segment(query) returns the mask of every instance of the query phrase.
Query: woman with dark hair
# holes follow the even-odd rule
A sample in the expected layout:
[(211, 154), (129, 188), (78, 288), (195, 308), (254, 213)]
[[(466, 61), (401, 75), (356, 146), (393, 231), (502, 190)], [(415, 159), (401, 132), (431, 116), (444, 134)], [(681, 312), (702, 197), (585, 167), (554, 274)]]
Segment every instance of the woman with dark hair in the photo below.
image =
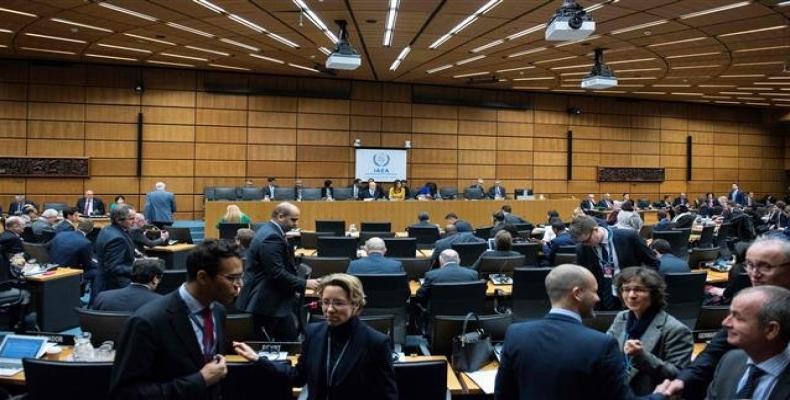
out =
[(119, 195), (114, 198), (114, 202), (110, 204), (110, 211), (111, 211), (120, 205), (122, 205), (126, 203), (125, 201), (125, 197), (123, 195)]
[(316, 291), (320, 298), (325, 322), (312, 323), (307, 327), (298, 362), (295, 367), (271, 363), (243, 342), (232, 342), (235, 352), (250, 361), (257, 362), (267, 374), (274, 374), (290, 381), (293, 386), (300, 387), (306, 384), (308, 391), (307, 400), (330, 399), (373, 399), (398, 400), (398, 394), (393, 366), (391, 345), (388, 337), (365, 324), (357, 318), (365, 304), (365, 296), (359, 278), (345, 274), (333, 274), (322, 278)]
[(399, 180), (395, 180), (392, 187), (389, 190), (389, 198), (392, 202), (392, 200), (405, 200), (406, 192), (401, 181)]
[(334, 198), (333, 188), (332, 184), (334, 183), (332, 181), (328, 179), (324, 181), (324, 185), (321, 189), (321, 195), (322, 199), (326, 200), (330, 200)]
[(607, 333), (615, 337), (624, 352), (628, 383), (637, 396), (645, 395), (651, 393), (655, 387), (666, 379), (673, 379), (679, 371), (690, 363), (693, 349), (693, 337), (688, 327), (664, 311), (666, 304), (666, 284), (661, 276), (653, 270), (642, 267), (630, 267), (622, 270), (615, 278), (614, 283), (617, 292), (627, 309), (618, 314)]
[(419, 190), (416, 195), (417, 199), (436, 199), (438, 192), (438, 188), (436, 184), (432, 182), (427, 182), (424, 187)]

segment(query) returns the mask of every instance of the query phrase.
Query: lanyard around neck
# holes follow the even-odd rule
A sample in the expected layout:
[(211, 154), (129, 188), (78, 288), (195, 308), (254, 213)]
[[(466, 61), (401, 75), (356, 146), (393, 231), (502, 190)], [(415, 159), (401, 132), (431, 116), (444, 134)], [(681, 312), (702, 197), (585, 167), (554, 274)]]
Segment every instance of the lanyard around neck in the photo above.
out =
[(330, 370), (331, 351), (332, 353), (331, 344), (331, 334), (327, 334), (327, 358), (326, 362), (327, 380), (327, 386), (330, 387), (332, 386), (333, 377), (336, 370), (343, 357), (346, 350), (351, 339), (350, 336), (344, 345), (339, 355), (337, 360), (335, 361), (334, 365)]

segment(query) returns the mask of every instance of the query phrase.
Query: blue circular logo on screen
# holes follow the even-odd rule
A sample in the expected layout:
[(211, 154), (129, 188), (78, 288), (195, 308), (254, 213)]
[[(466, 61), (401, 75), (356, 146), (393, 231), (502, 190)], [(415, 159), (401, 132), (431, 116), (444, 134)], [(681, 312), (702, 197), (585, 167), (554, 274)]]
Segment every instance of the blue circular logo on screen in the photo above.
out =
[(378, 167), (383, 167), (388, 165), (390, 161), (390, 157), (389, 154), (385, 153), (376, 153), (373, 157), (373, 163)]

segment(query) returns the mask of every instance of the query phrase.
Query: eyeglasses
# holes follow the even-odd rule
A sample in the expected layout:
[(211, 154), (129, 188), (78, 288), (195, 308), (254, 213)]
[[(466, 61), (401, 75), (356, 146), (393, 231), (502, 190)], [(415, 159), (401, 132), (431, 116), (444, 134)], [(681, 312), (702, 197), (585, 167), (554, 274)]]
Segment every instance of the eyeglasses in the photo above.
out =
[(625, 286), (621, 287), (621, 293), (626, 293), (633, 292), (638, 294), (645, 293), (649, 292), (649, 288), (642, 286)]
[(769, 274), (775, 269), (781, 266), (787, 265), (787, 262), (781, 264), (775, 265), (770, 264), (762, 262), (754, 263), (747, 260), (745, 263), (745, 267), (748, 272), (758, 272), (762, 274)]
[(349, 306), (351, 304), (347, 302), (340, 300), (322, 299), (321, 302), (322, 307), (327, 308), (331, 306), (336, 309), (344, 308)]
[(225, 274), (218, 274), (218, 275), (223, 277), (233, 284), (241, 284), (243, 279), (243, 275), (241, 274), (231, 274), (233, 275)]

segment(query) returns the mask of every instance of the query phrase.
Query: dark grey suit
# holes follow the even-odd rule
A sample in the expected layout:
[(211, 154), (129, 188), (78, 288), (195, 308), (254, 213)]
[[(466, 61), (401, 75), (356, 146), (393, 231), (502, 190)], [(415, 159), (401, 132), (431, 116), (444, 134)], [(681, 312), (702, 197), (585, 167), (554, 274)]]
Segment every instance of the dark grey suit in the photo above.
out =
[(105, 291), (99, 294), (94, 301), (92, 308), (100, 311), (133, 312), (145, 304), (162, 296), (140, 284), (130, 284), (129, 286), (119, 289)]
[[(747, 370), (747, 354), (742, 350), (736, 349), (728, 352), (721, 358), (716, 368), (713, 380), (708, 388), (707, 399), (714, 400), (734, 399), (736, 396), (738, 383)], [(779, 377), (773, 389), (766, 400), (785, 400), (790, 399), (790, 366), (787, 366)]]
[(474, 235), (474, 232), (460, 232), (439, 240), (435, 243), (432, 255), (432, 267), (438, 267), (438, 258), (442, 251), (450, 249), (454, 243), (472, 243), (485, 242), (485, 240)]
[(426, 273), (423, 283), (416, 293), (416, 297), (420, 302), (427, 303), (430, 296), (430, 291), (432, 284), (440, 283), (463, 282), (478, 281), (478, 275), (477, 271), (459, 265), (455, 263), (449, 263), (438, 269), (431, 270)]
[(97, 275), (93, 284), (90, 304), (101, 291), (119, 288), (127, 286), (130, 281), (132, 266), (135, 256), (134, 249), (134, 245), (128, 233), (115, 223), (102, 229), (97, 238), (95, 244), (95, 251), (98, 263), (98, 268)]
[(378, 253), (372, 253), (367, 257), (351, 261), (347, 271), (348, 274), (387, 274), (400, 273), (404, 272), (401, 261), (393, 259), (387, 258)]

